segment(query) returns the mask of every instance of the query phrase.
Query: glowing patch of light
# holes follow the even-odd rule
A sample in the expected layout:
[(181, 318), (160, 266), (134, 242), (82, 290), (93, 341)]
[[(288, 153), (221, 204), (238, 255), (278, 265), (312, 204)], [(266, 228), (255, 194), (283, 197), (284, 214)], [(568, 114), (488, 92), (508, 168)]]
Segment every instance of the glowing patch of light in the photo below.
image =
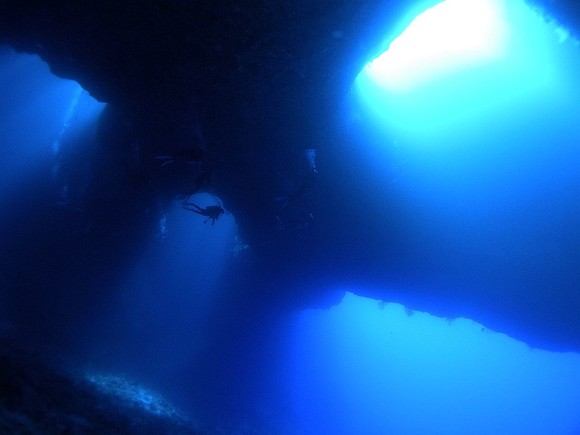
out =
[(500, 57), (503, 52), (503, 46), (508, 30), (502, 14), (501, 5), (495, 0), (446, 0), (417, 17), (400, 36), (393, 41), (387, 51), (373, 61), (366, 67), (368, 75), (380, 85), (391, 90), (403, 91), (439, 77), (453, 71), (472, 66)]
[(580, 416), (577, 405), (580, 401), (580, 355), (571, 353), (556, 353), (533, 349), (503, 334), (496, 333), (471, 320), (461, 318), (453, 320), (438, 318), (429, 314), (410, 310), (398, 304), (381, 302), (347, 293), (340, 304), (327, 310), (307, 310), (300, 313), (293, 327), (293, 350), (289, 380), (295, 408), (306, 433), (417, 433), (442, 434), (533, 433), (537, 434), (576, 433), (580, 427)]
[(355, 86), (362, 110), (368, 113), (370, 121), (391, 134), (403, 134), (430, 140), (433, 135), (468, 129), (481, 124), (485, 118), (495, 117), (500, 121), (507, 118), (519, 108), (542, 104), (541, 99), (561, 92), (562, 87), (553, 49), (564, 36), (555, 34), (554, 28), (522, 0), (447, 0), (419, 15), (391, 44), (387, 51), (366, 66), (357, 77)]
[[(206, 297), (209, 304), (214, 297), (212, 290), (228, 260), (234, 255), (232, 248), (236, 241), (237, 228), (234, 216), (226, 210), (213, 224), (210, 219), (184, 207), (184, 201), (175, 200), (164, 210), (159, 211), (158, 226), (153, 238), (162, 243), (161, 250), (162, 259), (167, 261), (168, 251), (174, 257), (169, 262), (169, 266), (172, 270), (172, 276), (180, 276), (174, 287), (191, 287), (191, 283), (195, 283), (196, 294), (198, 298), (202, 292)], [(218, 205), (223, 206), (221, 200), (217, 197), (208, 193), (197, 193), (186, 198), (187, 203), (193, 203), (202, 208)], [(200, 300), (196, 299), (196, 303), (200, 305)]]
[[(204, 351), (209, 338), (208, 327), (214, 319), (216, 306), (223, 296), (223, 287), (219, 285), (223, 274), (239, 252), (233, 249), (239, 241), (234, 215), (227, 211), (213, 224), (209, 222), (205, 223), (205, 217), (183, 207), (183, 200), (205, 207), (222, 203), (218, 197), (205, 192), (174, 200), (167, 204), (160, 203), (149, 211), (154, 217), (155, 226), (151, 228), (150, 245), (135, 262), (124, 285), (117, 294), (118, 299), (110, 304), (110, 313), (106, 319), (107, 325), (120, 325), (114, 337), (105, 337), (105, 342), (120, 340), (125, 343), (118, 355), (121, 360), (141, 354), (139, 367), (146, 367), (152, 372), (167, 371), (166, 376), (170, 377), (177, 366), (186, 367)], [(158, 366), (159, 355), (165, 355), (170, 363)]]

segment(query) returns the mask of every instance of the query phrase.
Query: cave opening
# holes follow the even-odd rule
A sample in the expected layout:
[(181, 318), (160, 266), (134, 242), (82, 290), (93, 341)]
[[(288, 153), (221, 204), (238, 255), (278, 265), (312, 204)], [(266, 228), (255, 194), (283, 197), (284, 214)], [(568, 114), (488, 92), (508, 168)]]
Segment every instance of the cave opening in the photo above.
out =
[[(578, 213), (571, 193), (561, 200), (562, 191), (578, 190), (573, 169), (579, 158), (577, 121), (580, 114), (574, 101), (580, 89), (576, 74), (579, 57), (576, 43), (523, 2), (486, 1), (458, 2), (447, 0), (425, 11), (391, 42), (387, 50), (364, 68), (356, 79), (356, 94), (349, 115), (350, 128), (381, 185), (373, 194), (396, 199), (396, 207), (417, 220), (412, 223), (421, 234), (426, 261), (434, 261), (433, 274), (454, 264), (469, 264), (470, 273), (482, 273), (477, 279), (489, 298), (502, 298), (503, 281), (518, 281), (526, 294), (521, 299), (543, 298), (546, 288), (566, 292), (567, 284), (560, 286), (542, 272), (532, 273), (524, 264), (537, 249), (562, 249), (558, 242), (547, 240), (541, 229), (559, 222), (573, 222)], [(292, 360), (297, 368), (289, 378), (301, 423), (314, 433), (335, 424), (332, 431), (345, 433), (364, 432), (420, 433), (573, 432), (580, 424), (576, 397), (569, 396), (569, 385), (579, 383), (579, 354), (554, 353), (529, 347), (518, 328), (475, 305), (459, 309), (479, 322), (463, 318), (442, 318), (427, 312), (438, 312), (445, 301), (438, 299), (409, 300), (407, 289), (394, 286), (387, 301), (360, 296), (380, 293), (354, 286), (347, 288), (343, 301), (328, 310), (305, 310), (295, 317)], [(482, 251), (485, 258), (497, 258), (497, 264), (487, 282), (477, 258)], [(487, 322), (503, 326), (495, 332), (484, 327)], [(544, 413), (556, 401), (559, 417), (553, 412)], [(561, 263), (556, 261), (545, 269), (560, 270)], [(543, 286), (531, 286), (532, 280), (542, 280)], [(466, 279), (464, 292), (474, 281)], [(444, 275), (438, 281), (445, 287)]]

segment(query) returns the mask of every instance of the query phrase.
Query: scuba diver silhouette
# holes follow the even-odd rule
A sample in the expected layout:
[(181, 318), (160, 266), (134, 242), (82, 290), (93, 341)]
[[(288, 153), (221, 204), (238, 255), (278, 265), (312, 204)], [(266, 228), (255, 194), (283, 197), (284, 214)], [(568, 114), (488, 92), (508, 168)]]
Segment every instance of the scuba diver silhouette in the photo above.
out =
[(187, 200), (183, 202), (183, 208), (194, 212), (208, 218), (203, 222), (206, 223), (211, 220), (212, 225), (224, 214), (225, 210), (221, 205), (213, 205), (205, 207), (201, 207), (193, 203), (187, 202)]

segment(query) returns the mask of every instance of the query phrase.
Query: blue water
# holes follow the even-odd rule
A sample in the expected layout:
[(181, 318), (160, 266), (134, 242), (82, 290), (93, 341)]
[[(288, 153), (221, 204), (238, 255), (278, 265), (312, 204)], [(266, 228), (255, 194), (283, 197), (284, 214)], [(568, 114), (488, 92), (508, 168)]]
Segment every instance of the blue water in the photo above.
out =
[[(393, 300), (379, 301), (355, 295), (373, 291), (349, 283), (328, 290), (341, 296), (333, 307), (291, 311), (255, 304), (235, 274), (253, 260), (252, 246), (239, 237), (234, 215), (228, 211), (213, 225), (181, 206), (183, 198), (139, 204), (134, 215), (145, 222), (138, 246), (115, 277), (90, 285), (76, 281), (78, 274), (57, 282), (68, 288), (55, 294), (6, 292), (0, 300), (0, 311), (49, 342), (105, 387), (135, 380), (165, 397), (194, 420), (221, 433), (342, 434), (566, 434), (580, 433), (580, 354), (548, 351), (525, 344), (525, 334), (494, 317), (493, 323), (507, 328), (491, 330), (483, 320), (441, 318), (396, 300), (406, 290), (400, 283), (376, 282)], [(407, 227), (416, 231), (434, 283), (460, 264), (480, 297), (502, 301), (504, 281), (518, 289), (522, 310), (557, 296), (577, 300), (573, 269), (580, 264), (579, 196), (580, 86), (577, 76), (580, 59), (577, 41), (517, 1), (489, 1), (500, 15), (483, 28), (486, 39), (470, 39), (480, 51), (467, 57), (465, 44), (443, 64), (442, 58), (417, 58), (402, 60), (413, 72), (364, 69), (356, 80), (342, 120), (359, 153), (369, 155), (367, 173), (378, 174), (373, 192), (379, 204), (383, 197), (404, 216), (413, 216)], [(35, 286), (54, 278), (50, 261), (34, 255), (45, 234), (65, 222), (64, 236), (83, 239), (98, 233), (121, 244), (131, 244), (127, 226), (92, 222), (85, 216), (107, 202), (88, 203), (92, 177), (101, 155), (95, 143), (104, 105), (95, 101), (77, 83), (56, 78), (39, 58), (0, 50), (0, 87), (4, 103), (0, 108), (0, 131), (5, 140), (0, 168), (1, 225), (4, 240), (23, 260)], [(31, 232), (35, 208), (48, 207), (56, 217)], [(189, 199), (202, 206), (222, 204), (217, 196), (204, 192)], [(464, 31), (478, 26), (465, 25), (437, 44), (451, 44)], [(119, 175), (106, 189), (127, 191), (127, 180)], [(461, 307), (464, 313), (487, 319), (476, 305)], [(124, 156), (100, 166), (118, 170)], [(101, 260), (98, 243), (87, 258)], [(387, 33), (385, 45), (403, 45)], [(94, 275), (101, 276), (100, 264), (94, 264)], [(432, 307), (446, 305), (440, 299)]]
[(348, 291), (339, 305), (327, 310), (309, 310), (297, 315), (294, 325), (291, 384), (294, 403), (303, 433), (370, 434), (496, 434), (563, 434), (572, 433), (580, 427), (580, 355), (571, 353), (554, 353), (531, 348), (504, 334), (492, 331), (468, 319), (443, 319), (421, 312), (414, 312), (396, 303), (385, 303), (357, 296)]
[[(488, 286), (488, 298), (501, 298), (502, 279), (519, 284), (522, 299), (548, 297), (543, 292), (574, 294), (564, 267), (578, 262), (576, 223), (580, 215), (576, 199), (580, 193), (577, 172), (580, 155), (580, 113), (578, 109), (578, 44), (554, 24), (549, 25), (521, 2), (447, 2), (429, 10), (389, 44), (391, 48), (362, 71), (355, 84), (356, 98), (350, 110), (353, 134), (371, 146), (377, 173), (383, 172), (384, 182), (374, 194), (397, 198), (398, 206), (411, 212), (426, 244), (431, 247), (429, 258), (436, 270), (445, 270), (461, 263), (482, 289)], [(328, 310), (310, 310), (297, 315), (294, 326), (292, 390), (295, 407), (305, 433), (368, 434), (396, 433), (407, 434), (575, 433), (580, 430), (580, 355), (541, 351), (470, 320), (439, 318), (398, 305), (354, 296), (359, 289), (347, 286), (347, 292), (340, 304)], [(453, 15), (454, 4), (476, 13), (458, 24), (462, 16)], [(450, 34), (432, 35), (438, 24)], [(473, 30), (484, 32), (480, 37), (461, 34)], [(485, 281), (486, 268), (493, 268), (491, 280)], [(451, 21), (436, 23), (450, 13)], [(421, 25), (432, 30), (421, 35)], [(467, 56), (466, 49), (480, 50)], [(405, 290), (392, 288), (393, 295)], [(501, 14), (489, 18), (485, 12)]]

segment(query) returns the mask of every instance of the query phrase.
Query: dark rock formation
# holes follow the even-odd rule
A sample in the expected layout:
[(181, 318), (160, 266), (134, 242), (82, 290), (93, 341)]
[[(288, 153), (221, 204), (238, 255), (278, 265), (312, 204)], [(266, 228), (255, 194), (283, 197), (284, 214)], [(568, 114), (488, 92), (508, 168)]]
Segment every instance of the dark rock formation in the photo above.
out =
[(131, 121), (144, 149), (162, 153), (163, 148), (177, 148), (191, 142), (191, 126), (202, 123), (211, 156), (223, 161), (220, 192), (241, 221), (262, 222), (254, 228), (266, 229), (263, 221), (273, 196), (267, 187), (277, 171), (277, 160), (305, 147), (319, 145), (325, 135), (320, 119), (327, 119), (339, 104), (362, 65), (380, 49), (384, 29), (403, 2), (360, 2), (331, 0), (316, 2), (284, 2), (250, 1), (237, 4), (229, 1), (109, 2), (57, 3), (3, 1), (0, 6), (0, 40), (20, 50), (39, 54), (57, 75), (76, 80), (95, 97), (122, 110)]
[[(2, 392), (0, 396), (0, 432), (8, 434), (87, 433), (131, 434), (176, 434), (191, 435), (198, 433), (190, 422), (171, 413), (171, 407), (156, 410), (146, 409), (141, 403), (132, 402), (130, 398), (104, 391), (85, 379), (65, 373), (60, 369), (55, 369), (39, 355), (24, 351), (3, 338), (0, 342), (0, 388)], [(123, 388), (124, 382), (118, 382), (117, 390)]]

